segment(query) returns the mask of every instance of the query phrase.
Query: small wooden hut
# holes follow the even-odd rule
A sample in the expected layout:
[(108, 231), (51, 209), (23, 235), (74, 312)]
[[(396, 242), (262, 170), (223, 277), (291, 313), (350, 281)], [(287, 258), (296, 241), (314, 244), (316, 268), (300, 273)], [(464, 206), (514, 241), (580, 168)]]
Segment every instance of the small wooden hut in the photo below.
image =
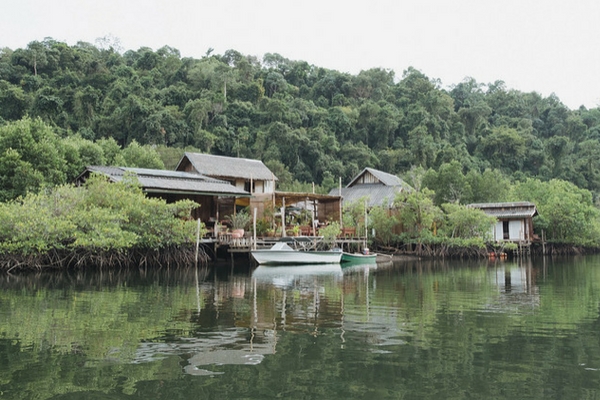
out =
[(493, 216), (497, 219), (497, 223), (491, 227), (493, 240), (498, 242), (507, 241), (518, 243), (530, 243), (534, 240), (533, 217), (538, 214), (535, 204), (524, 201), (522, 202), (485, 203), (469, 204), (468, 207), (480, 209), (489, 216)]

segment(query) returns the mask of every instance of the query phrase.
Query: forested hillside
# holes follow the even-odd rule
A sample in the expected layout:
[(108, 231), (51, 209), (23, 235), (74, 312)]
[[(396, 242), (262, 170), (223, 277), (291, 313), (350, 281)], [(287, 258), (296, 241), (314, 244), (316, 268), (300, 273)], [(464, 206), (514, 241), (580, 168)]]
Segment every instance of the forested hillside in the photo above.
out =
[[(520, 180), (529, 176), (545, 180), (560, 178), (597, 193), (600, 189), (600, 108), (570, 110), (555, 97), (509, 90), (501, 81), (484, 84), (469, 78), (446, 90), (441, 83), (412, 68), (407, 69), (400, 78), (390, 70), (375, 68), (353, 75), (287, 59), (277, 54), (265, 54), (262, 60), (230, 50), (221, 55), (208, 53), (201, 59), (183, 58), (176, 49), (166, 46), (155, 51), (145, 47), (120, 53), (111, 48), (82, 43), (72, 46), (50, 39), (30, 43), (25, 49), (0, 49), (0, 126), (19, 137), (17, 123), (33, 125), (44, 123), (60, 140), (80, 143), (74, 147), (109, 148), (113, 138), (122, 148), (129, 145), (156, 145), (161, 154), (169, 154), (165, 147), (193, 147), (203, 152), (261, 159), (287, 184), (295, 180), (334, 186), (339, 176), (346, 182), (363, 168), (369, 166), (403, 176), (415, 165), (431, 171), (425, 178), (434, 186), (444, 172), (449, 177), (490, 174)], [(0, 146), (2, 163), (21, 164), (12, 144), (4, 142)], [(454, 191), (438, 201), (475, 199), (473, 195)], [(60, 168), (66, 181), (80, 170), (47, 166), (49, 171)], [(82, 157), (80, 151), (78, 165), (98, 160), (99, 154)], [(123, 160), (113, 155), (99, 160), (109, 162)]]

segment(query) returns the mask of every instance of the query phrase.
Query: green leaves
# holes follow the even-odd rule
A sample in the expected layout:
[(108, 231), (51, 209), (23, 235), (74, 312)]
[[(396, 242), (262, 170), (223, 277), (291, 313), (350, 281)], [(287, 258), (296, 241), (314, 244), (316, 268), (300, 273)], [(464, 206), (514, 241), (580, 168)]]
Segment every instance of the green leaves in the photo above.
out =
[(496, 218), (486, 215), (483, 211), (456, 204), (444, 204), (442, 207), (446, 214), (446, 225), (444, 228), (445, 236), (452, 238), (456, 238), (471, 239), (478, 238), (485, 242), (491, 239), (492, 228), (496, 222)]
[(591, 194), (588, 190), (579, 188), (573, 184), (562, 180), (552, 180), (546, 183), (536, 179), (528, 179), (516, 184), (512, 192), (513, 199), (531, 201), (536, 205), (540, 215), (534, 219), (534, 226), (539, 234), (544, 228), (546, 238), (550, 241), (561, 243), (594, 246), (600, 245), (600, 211), (594, 205)]
[(199, 205), (191, 201), (182, 201), (168, 205), (164, 200), (147, 198), (136, 185), (127, 182), (121, 183), (110, 183), (102, 176), (92, 176), (83, 188), (68, 186), (61, 186), (48, 193), (30, 194), (17, 201), (0, 204), (0, 253), (26, 255), (42, 253), (55, 249), (73, 249), (82, 248), (101, 251), (114, 250), (119, 251), (135, 247), (153, 249), (192, 242), (196, 232), (196, 222), (188, 220), (192, 209)]

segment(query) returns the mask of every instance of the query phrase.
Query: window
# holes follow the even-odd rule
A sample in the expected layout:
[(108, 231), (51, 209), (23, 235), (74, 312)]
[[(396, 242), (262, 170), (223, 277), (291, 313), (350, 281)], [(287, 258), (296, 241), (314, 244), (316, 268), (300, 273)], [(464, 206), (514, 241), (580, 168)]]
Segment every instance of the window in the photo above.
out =
[(506, 240), (510, 239), (509, 225), (509, 221), (503, 221), (503, 239)]
[(244, 184), (244, 190), (251, 193), (255, 193), (255, 181), (252, 181), (252, 186), (251, 188), (251, 183), (250, 181), (246, 181)]

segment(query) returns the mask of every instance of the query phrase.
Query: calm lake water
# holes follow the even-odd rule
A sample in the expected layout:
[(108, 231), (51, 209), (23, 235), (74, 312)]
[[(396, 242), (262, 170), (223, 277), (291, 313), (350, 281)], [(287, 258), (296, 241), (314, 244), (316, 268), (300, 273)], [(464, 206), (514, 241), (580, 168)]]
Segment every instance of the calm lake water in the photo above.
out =
[(263, 399), (267, 398), (350, 399), (600, 399), (600, 257), (592, 256), (579, 258), (496, 262), (406, 262), (341, 270), (339, 266), (318, 267), (256, 268), (240, 263), (209, 268), (106, 272), (90, 271), (0, 277), (0, 399)]

